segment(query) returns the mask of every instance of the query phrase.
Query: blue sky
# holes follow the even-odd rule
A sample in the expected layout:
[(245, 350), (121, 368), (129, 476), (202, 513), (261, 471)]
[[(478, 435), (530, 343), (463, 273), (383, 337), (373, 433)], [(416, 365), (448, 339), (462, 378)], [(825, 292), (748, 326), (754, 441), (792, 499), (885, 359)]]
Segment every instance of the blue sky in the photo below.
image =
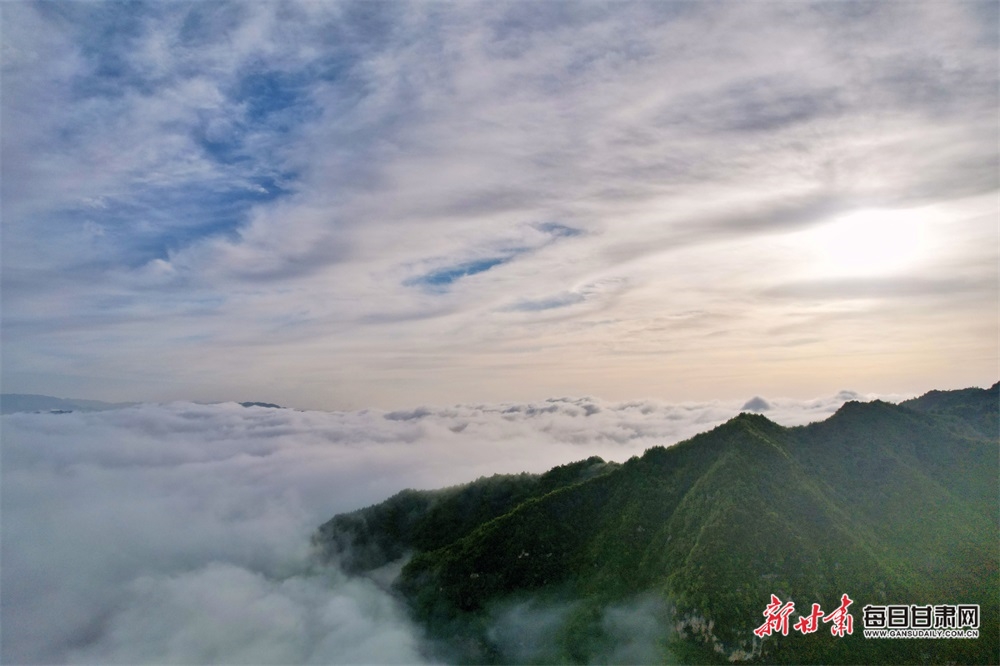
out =
[(197, 3), (5, 2), (2, 12), (2, 391), (121, 400), (265, 400), (302, 407), (333, 408), (535, 399), (558, 395), (687, 399), (826, 395), (843, 388), (900, 393), (994, 383), (998, 372), (998, 7), (996, 3), (575, 3), (311, 2)]

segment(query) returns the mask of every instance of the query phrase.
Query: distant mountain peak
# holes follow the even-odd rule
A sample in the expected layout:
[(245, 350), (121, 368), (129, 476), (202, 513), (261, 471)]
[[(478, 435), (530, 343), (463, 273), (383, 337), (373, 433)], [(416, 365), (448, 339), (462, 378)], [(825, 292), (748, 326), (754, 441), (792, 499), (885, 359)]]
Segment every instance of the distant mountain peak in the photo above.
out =
[(6, 414), (22, 412), (36, 412), (67, 413), (75, 411), (102, 411), (123, 408), (137, 404), (132, 402), (124, 403), (110, 403), (101, 401), (72, 398), (60, 398), (46, 395), (34, 394), (5, 393), (0, 396), (0, 413)]
[(755, 396), (743, 404), (741, 409), (753, 412), (769, 411), (773, 406), (765, 399), (759, 396)]

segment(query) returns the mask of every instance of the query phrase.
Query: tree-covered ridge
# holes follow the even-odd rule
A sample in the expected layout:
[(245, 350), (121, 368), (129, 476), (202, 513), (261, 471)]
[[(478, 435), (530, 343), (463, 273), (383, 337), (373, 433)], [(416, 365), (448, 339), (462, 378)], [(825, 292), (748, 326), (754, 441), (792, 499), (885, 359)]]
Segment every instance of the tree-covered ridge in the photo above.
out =
[(353, 512), (336, 516), (319, 528), (314, 540), (326, 557), (337, 557), (341, 566), (353, 573), (374, 569), (400, 558), (406, 553), (432, 551), (452, 543), (486, 522), (505, 514), (523, 502), (560, 488), (610, 472), (619, 466), (596, 457), (556, 467), (541, 475), (534, 474), (496, 475), (481, 478), (471, 483), (434, 491), (403, 490), (382, 503)]
[(988, 438), (995, 438), (1000, 432), (1000, 381), (988, 389), (970, 388), (952, 391), (931, 391), (919, 397), (900, 403), (914, 410), (948, 418), (960, 427), (972, 428), (980, 434)]
[[(590, 662), (610, 638), (602, 610), (650, 594), (663, 602), (658, 658), (662, 660), (809, 663), (996, 663), (1000, 657), (1000, 543), (997, 434), (984, 435), (984, 404), (996, 404), (996, 386), (916, 399), (908, 404), (848, 403), (826, 422), (784, 429), (760, 415), (743, 414), (717, 428), (669, 448), (655, 447), (617, 467), (596, 459), (558, 468), (544, 476), (493, 477), (435, 494), (406, 491), (383, 504), (337, 518), (325, 525), (317, 540), (341, 548), (377, 543), (382, 558), (354, 560), (357, 570), (380, 565), (386, 558), (414, 552), (395, 585), (432, 634), (458, 646), (450, 657), (475, 662), (525, 660), (500, 646), (488, 624), (500, 604), (523, 598), (570, 605), (542, 661)], [(982, 606), (979, 640), (880, 640), (861, 637), (863, 605), (973, 603)], [(826, 630), (757, 639), (753, 633), (772, 594), (796, 602), (796, 616), (808, 614), (812, 602), (833, 611), (844, 592), (852, 597), (855, 634), (839, 639)]]

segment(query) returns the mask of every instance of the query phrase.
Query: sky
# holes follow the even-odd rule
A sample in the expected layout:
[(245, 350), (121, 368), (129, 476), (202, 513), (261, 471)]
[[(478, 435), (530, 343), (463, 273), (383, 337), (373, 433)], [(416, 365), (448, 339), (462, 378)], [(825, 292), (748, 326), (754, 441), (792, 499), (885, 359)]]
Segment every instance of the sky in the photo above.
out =
[(257, 400), (310, 409), (404, 409), (423, 404), (492, 403), (590, 395), (609, 400), (809, 399), (846, 390), (900, 394), (995, 383), (998, 376), (998, 107), (998, 3), (994, 2), (386, 2), (3, 2), (2, 17), (2, 390), (114, 401)]
[[(669, 445), (732, 418), (744, 406), (739, 402), (670, 403), (638, 401), (619, 403), (583, 398), (411, 410), (305, 411), (184, 402), (139, 405), (97, 412), (3, 414), (0, 556), (0, 662), (7, 664), (393, 664), (440, 663), (439, 653), (387, 587), (397, 566), (367, 578), (349, 577), (335, 563), (321, 566), (310, 550), (310, 535), (333, 515), (377, 503), (404, 488), (435, 489), (498, 473), (543, 472), (556, 465), (597, 455), (620, 463), (654, 445)], [(531, 661), (526, 643), (541, 650), (533, 659), (551, 662), (551, 634), (569, 607), (541, 607), (524, 603), (491, 611), (493, 634), (513, 662)], [(641, 598), (606, 608), (605, 626), (616, 638), (607, 663), (652, 662), (660, 625), (656, 604)], [(846, 401), (872, 397), (841, 392), (820, 400), (757, 400), (754, 408), (785, 425), (825, 419)]]

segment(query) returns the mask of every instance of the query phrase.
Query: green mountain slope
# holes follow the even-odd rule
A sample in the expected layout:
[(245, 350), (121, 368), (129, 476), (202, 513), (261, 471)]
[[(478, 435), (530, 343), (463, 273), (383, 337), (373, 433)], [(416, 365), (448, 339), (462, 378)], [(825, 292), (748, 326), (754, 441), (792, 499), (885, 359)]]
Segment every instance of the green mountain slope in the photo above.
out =
[(1000, 430), (1000, 381), (986, 390), (971, 388), (953, 391), (931, 391), (919, 397), (900, 403), (904, 406), (919, 412), (930, 413), (948, 418), (960, 427), (972, 428), (981, 435), (995, 438)]
[(484, 523), (507, 513), (525, 501), (542, 496), (556, 489), (605, 474), (617, 468), (616, 463), (607, 463), (597, 456), (586, 460), (557, 467), (542, 475), (523, 474), (487, 476), (472, 483), (435, 491), (404, 490), (380, 504), (347, 514), (338, 515), (320, 527), (313, 540), (327, 556), (336, 557), (341, 567), (350, 573), (357, 573), (381, 567), (413, 551), (431, 551), (447, 546)]
[[(994, 387), (898, 405), (848, 403), (826, 422), (786, 429), (761, 416), (744, 414), (713, 430), (667, 449), (656, 447), (618, 467), (593, 459), (554, 470), (545, 476), (496, 477), (437, 493), (402, 493), (381, 505), (333, 519), (319, 531), (316, 542), (360, 571), (406, 553), (414, 553), (395, 585), (430, 633), (448, 647), (445, 658), (471, 662), (613, 662), (611, 644), (623, 638), (608, 614), (655, 598), (653, 659), (664, 662), (891, 663), (996, 663), (1000, 657), (1000, 543), (997, 436), (984, 437), (982, 408)], [(980, 604), (980, 639), (867, 639), (862, 636), (862, 608), (867, 604)], [(826, 624), (816, 633), (754, 636), (772, 594), (796, 604), (793, 622), (815, 603), (831, 613), (846, 592), (853, 601), (854, 633), (845, 637), (833, 637)], [(548, 622), (542, 648), (532, 652), (504, 640), (496, 624), (513, 603)], [(375, 542), (379, 557), (360, 556)]]

